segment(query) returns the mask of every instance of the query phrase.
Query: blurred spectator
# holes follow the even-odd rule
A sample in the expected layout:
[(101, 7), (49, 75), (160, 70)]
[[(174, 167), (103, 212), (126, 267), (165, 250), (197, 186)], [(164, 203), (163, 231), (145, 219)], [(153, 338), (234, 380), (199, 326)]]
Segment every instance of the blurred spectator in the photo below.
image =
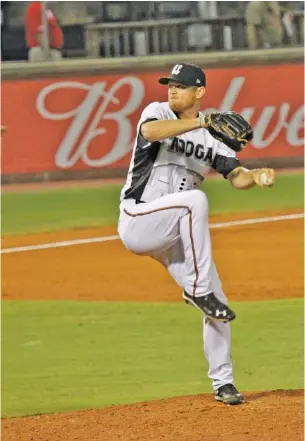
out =
[(281, 9), (279, 3), (276, 1), (250, 1), (247, 6), (245, 15), (247, 31), (248, 46), (250, 49), (275, 47), (281, 45), (283, 40), (283, 28), (281, 18)]
[(282, 13), (282, 21), (284, 33), (284, 42), (287, 42), (286, 41), (291, 45), (296, 44), (296, 38), (294, 25), (293, 20), (294, 16), (292, 11), (290, 10), (283, 10)]
[[(30, 3), (26, 11), (25, 24), (26, 37), (27, 45), (29, 48), (28, 58), (30, 62), (40, 62), (45, 60), (45, 55), (43, 37), (42, 8), (41, 1), (35, 1)], [(63, 45), (63, 35), (61, 30), (53, 13), (50, 9), (46, 9), (46, 15), (48, 26), (49, 48), (47, 54), (47, 60), (59, 61), (62, 57), (60, 50)]]
[(300, 44), (304, 42), (304, 1), (280, 1), (282, 20), (283, 27), (284, 31), (284, 44), (293, 45)]

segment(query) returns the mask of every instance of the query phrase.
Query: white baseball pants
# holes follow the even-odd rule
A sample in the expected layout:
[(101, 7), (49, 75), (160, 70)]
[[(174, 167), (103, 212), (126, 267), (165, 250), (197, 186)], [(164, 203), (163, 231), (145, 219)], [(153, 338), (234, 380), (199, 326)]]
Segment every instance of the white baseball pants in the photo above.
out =
[[(227, 303), (217, 271), (213, 262), (210, 237), (208, 225), (208, 203), (206, 195), (200, 189), (167, 195), (150, 202), (137, 204), (132, 198), (121, 201), (118, 232), (123, 243), (131, 251), (136, 254), (149, 256), (160, 262), (170, 273), (177, 283), (189, 294), (196, 296), (202, 296), (213, 292), (221, 302)], [(231, 343), (230, 324), (218, 321), (208, 320), (203, 318), (203, 330), (204, 350), (209, 366), (208, 376), (212, 379), (214, 391), (226, 383), (233, 383), (231, 352)]]

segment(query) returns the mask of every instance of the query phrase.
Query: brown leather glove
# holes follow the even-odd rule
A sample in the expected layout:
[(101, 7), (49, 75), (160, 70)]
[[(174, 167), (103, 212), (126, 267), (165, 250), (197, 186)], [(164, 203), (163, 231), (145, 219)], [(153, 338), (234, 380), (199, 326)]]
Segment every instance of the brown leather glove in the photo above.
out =
[(251, 141), (253, 137), (253, 130), (250, 124), (244, 119), (242, 115), (232, 111), (228, 111), (226, 112), (215, 112), (204, 116), (204, 121), (206, 125), (206, 128), (214, 138), (222, 142), (235, 151), (238, 152), (242, 151), (249, 141)]

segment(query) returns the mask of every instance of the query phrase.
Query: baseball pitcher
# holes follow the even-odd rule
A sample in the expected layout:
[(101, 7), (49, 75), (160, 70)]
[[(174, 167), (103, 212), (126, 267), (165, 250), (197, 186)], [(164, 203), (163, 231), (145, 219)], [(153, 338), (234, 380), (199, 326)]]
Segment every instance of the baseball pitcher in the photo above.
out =
[(249, 170), (241, 166), (235, 154), (243, 149), (253, 136), (252, 128), (242, 116), (234, 112), (213, 113), (206, 115), (200, 112), (201, 103), (206, 91), (206, 76), (199, 66), (182, 63), (174, 66), (169, 77), (159, 79), (159, 83), (168, 87), (168, 102), (153, 102), (144, 109), (137, 127), (137, 134), (126, 182), (121, 193), (120, 213), (118, 231), (123, 244), (133, 253), (152, 257), (164, 266), (182, 289), (184, 301), (204, 313), (203, 323), (204, 350), (209, 366), (208, 374), (212, 381), (216, 400), (229, 404), (240, 404), (244, 398), (234, 385), (231, 355), (230, 323), (236, 315), (229, 307), (213, 260), (208, 223), (208, 201), (206, 195), (199, 188), (206, 174), (212, 169), (223, 175), (236, 189), (249, 189), (254, 186), (271, 187), (275, 180), (274, 169), (261, 169)]

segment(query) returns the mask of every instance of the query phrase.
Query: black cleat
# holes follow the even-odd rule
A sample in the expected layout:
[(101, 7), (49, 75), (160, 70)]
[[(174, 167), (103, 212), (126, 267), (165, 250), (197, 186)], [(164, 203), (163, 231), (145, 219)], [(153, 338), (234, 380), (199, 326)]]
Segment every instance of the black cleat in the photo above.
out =
[(195, 297), (190, 295), (183, 291), (183, 298), (187, 304), (191, 304), (205, 313), (205, 315), (209, 318), (217, 320), (224, 322), (228, 322), (233, 320), (236, 316), (234, 312), (226, 305), (218, 300), (214, 294), (215, 293), (211, 293), (207, 295), (199, 297)]
[(239, 404), (243, 402), (243, 397), (241, 393), (237, 390), (233, 384), (225, 384), (218, 389), (215, 394), (215, 399), (229, 405), (234, 405)]

